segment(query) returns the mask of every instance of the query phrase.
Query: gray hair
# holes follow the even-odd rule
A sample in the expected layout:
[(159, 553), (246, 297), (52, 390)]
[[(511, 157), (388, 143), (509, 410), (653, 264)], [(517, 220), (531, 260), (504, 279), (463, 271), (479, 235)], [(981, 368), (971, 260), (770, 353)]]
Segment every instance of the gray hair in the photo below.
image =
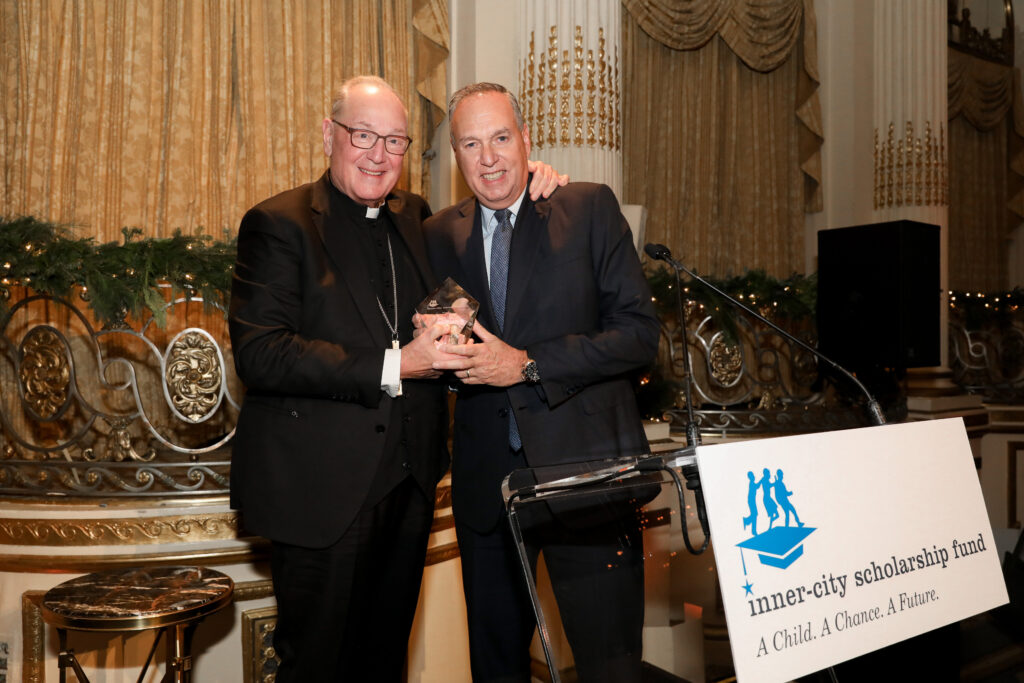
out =
[(382, 78), (372, 75), (360, 75), (351, 78), (343, 82), (336, 92), (332, 101), (331, 108), (331, 117), (337, 117), (342, 109), (351, 88), (361, 85), (374, 85), (379, 87), (394, 94), (401, 104), (408, 119), (408, 111), (402, 99), (392, 86)]
[(450, 123), (457, 107), (464, 99), (472, 95), (493, 92), (505, 95), (510, 102), (514, 115), (517, 128), (522, 130), (524, 122), (520, 106), (515, 96), (502, 85), (488, 82), (479, 82), (465, 86), (454, 93), (448, 103), (448, 115)]

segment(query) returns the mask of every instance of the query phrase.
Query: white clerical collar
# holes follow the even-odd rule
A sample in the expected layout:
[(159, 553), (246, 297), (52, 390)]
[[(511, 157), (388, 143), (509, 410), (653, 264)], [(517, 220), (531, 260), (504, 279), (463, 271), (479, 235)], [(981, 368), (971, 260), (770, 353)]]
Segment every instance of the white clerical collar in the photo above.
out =
[(380, 211), (380, 207), (372, 207), (366, 206), (366, 212), (365, 217), (369, 219), (377, 219), (379, 215)]

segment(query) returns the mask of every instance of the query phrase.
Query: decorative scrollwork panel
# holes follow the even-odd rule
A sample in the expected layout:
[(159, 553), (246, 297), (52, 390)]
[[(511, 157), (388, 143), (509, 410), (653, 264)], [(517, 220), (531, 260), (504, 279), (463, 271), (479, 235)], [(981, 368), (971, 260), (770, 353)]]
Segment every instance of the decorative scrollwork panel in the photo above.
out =
[(222, 494), (228, 490), (230, 464), (228, 452), (238, 411), (241, 388), (225, 350), (227, 334), (222, 311), (193, 298), (167, 301), (165, 329), (147, 319), (136, 325), (97, 328), (93, 319), (72, 301), (28, 293), (14, 302), (0, 324), (0, 386), (16, 387), (17, 391), (0, 391), (0, 495), (140, 496)]
[[(729, 319), (734, 328), (727, 332), (719, 327), (716, 319), (697, 306), (687, 305), (687, 348), (693, 376), (694, 412), (701, 432), (713, 434), (790, 433), (845, 428), (867, 424), (851, 406), (838, 401), (819, 376), (816, 360), (810, 353), (763, 324), (738, 317)], [(680, 384), (685, 380), (684, 350), (678, 326), (671, 321), (663, 326), (663, 337), (667, 342), (662, 363), (670, 368), (672, 377)], [(672, 418), (674, 429), (681, 430), (687, 421), (685, 396), (681, 390), (673, 408), (665, 412)], [(814, 340), (805, 328), (795, 325), (792, 332), (813, 345)]]
[(982, 396), (988, 403), (1018, 404), (1024, 402), (1024, 323), (1016, 319), (1006, 325), (993, 325), (978, 329), (969, 329), (964, 322), (953, 318), (950, 322), (950, 365), (955, 383), (969, 393)]
[(223, 362), (216, 341), (206, 331), (190, 328), (177, 335), (169, 346), (164, 360), (165, 368), (165, 387), (169, 404), (181, 419), (196, 423), (205, 421), (214, 413), (220, 404), (223, 392)]
[(71, 353), (66, 340), (53, 328), (47, 325), (41, 325), (32, 328), (25, 336), (20, 346), (20, 387), (26, 409), (37, 419), (48, 420), (57, 417), (67, 409), (70, 400), (71, 368)]

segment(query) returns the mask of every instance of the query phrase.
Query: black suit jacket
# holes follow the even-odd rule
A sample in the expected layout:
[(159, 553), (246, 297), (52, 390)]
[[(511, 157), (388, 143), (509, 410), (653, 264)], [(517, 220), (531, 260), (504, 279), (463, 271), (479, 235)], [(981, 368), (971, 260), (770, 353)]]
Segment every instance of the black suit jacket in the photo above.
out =
[[(512, 466), (508, 453), (508, 407), (512, 405), (528, 465), (532, 467), (640, 454), (649, 450), (628, 373), (653, 361), (657, 350), (660, 328), (629, 228), (609, 187), (590, 183), (571, 183), (536, 203), (525, 197), (518, 214), (512, 239), (503, 340), (524, 350), (538, 363), (541, 379), (539, 386), (522, 383), (506, 388), (459, 386), (453, 438), (453, 503), (460, 522), (480, 531), (492, 530), (503, 508), (499, 485)], [(500, 334), (489, 300), (480, 210), (472, 197), (432, 217), (423, 225), (430, 259), (437, 277), (451, 276), (481, 302), (479, 318), (490, 331)]]
[[(237, 372), (247, 389), (234, 440), (231, 480), (231, 504), (242, 511), (245, 529), (273, 540), (308, 547), (325, 547), (340, 538), (363, 504), (391, 432), (402, 428), (402, 414), (397, 401), (405, 401), (406, 431), (413, 474), (429, 496), (448, 464), (445, 437), (447, 414), (444, 388), (439, 382), (404, 381), (402, 398), (392, 399), (379, 388), (385, 349), (391, 343), (350, 218), (331, 215), (327, 173), (319, 180), (279, 194), (250, 209), (241, 221), (229, 319), (230, 333)], [(422, 239), (422, 220), (431, 215), (424, 199), (398, 190), (389, 195), (387, 209), (419, 272), (418, 282), (398, 284), (419, 289), (424, 297), (434, 283)]]

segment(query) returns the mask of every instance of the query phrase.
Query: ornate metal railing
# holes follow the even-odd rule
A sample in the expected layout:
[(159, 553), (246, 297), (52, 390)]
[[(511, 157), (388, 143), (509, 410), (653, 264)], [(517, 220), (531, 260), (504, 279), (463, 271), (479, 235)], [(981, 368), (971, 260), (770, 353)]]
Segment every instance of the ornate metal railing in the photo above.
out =
[[(703, 434), (731, 435), (808, 432), (855, 427), (870, 424), (859, 406), (856, 390), (850, 387), (833, 387), (831, 380), (821, 375), (816, 357), (762, 323), (742, 316), (731, 318), (736, 329), (726, 333), (717, 323), (714, 316), (705, 314), (696, 302), (689, 302), (686, 310), (690, 361), (694, 379), (693, 400), (698, 427)], [(674, 319), (663, 323), (663, 350), (661, 365), (670, 369), (668, 373), (677, 383), (675, 406), (665, 412), (671, 417), (673, 430), (683, 430), (687, 420), (684, 391), (681, 384), (685, 374), (681, 337)], [(801, 321), (774, 321), (810, 345), (814, 346), (813, 321), (808, 319)], [(771, 316), (771, 310), (761, 310), (762, 315)]]
[(99, 328), (82, 302), (26, 293), (12, 304), (0, 323), (0, 495), (101, 497), (191, 496), (227, 493), (230, 466), (229, 443), (233, 435), (242, 390), (234, 373), (223, 310), (196, 298), (179, 298), (166, 301), (167, 326), (161, 329), (150, 317), (133, 327), (124, 320)]
[(950, 365), (955, 383), (969, 393), (981, 396), (987, 403), (1019, 404), (1024, 402), (1024, 321), (1014, 319), (1003, 324), (986, 326), (972, 329), (961, 319), (951, 316), (949, 328), (950, 338)]
[[(687, 303), (687, 337), (694, 380), (693, 399), (697, 423), (703, 434), (733, 435), (819, 431), (870, 425), (859, 391), (846, 379), (836, 373), (821, 374), (822, 365), (811, 354), (762, 323), (743, 315), (728, 317), (735, 330), (726, 333), (714, 318), (693, 301)], [(1024, 404), (1024, 310), (1015, 303), (1021, 293), (1015, 292), (986, 298), (1003, 306), (994, 311), (980, 304), (965, 310), (962, 299), (949, 313), (949, 361), (954, 383), (966, 392), (981, 396), (987, 403)], [(663, 316), (662, 374), (673, 383), (674, 406), (663, 412), (672, 419), (673, 430), (683, 431), (687, 418), (682, 380), (686, 377), (676, 316)], [(773, 319), (772, 311), (764, 306), (758, 311), (814, 347), (815, 331), (812, 319), (786, 320)], [(907, 417), (906, 398), (899, 390), (896, 395), (879, 396), (890, 421)], [(885, 380), (897, 387), (895, 376)]]
[[(243, 389), (234, 373), (223, 310), (196, 298), (166, 301), (167, 325), (161, 329), (151, 317), (134, 326), (122, 322), (100, 327), (81, 301), (24, 293), (0, 321), (0, 496), (123, 497), (221, 495), (229, 491), (230, 446)], [(697, 302), (688, 302), (686, 311), (690, 359), (694, 377), (693, 400), (699, 429), (707, 435), (747, 435), (819, 431), (868, 425), (857, 390), (840, 378), (824, 377), (814, 356), (761, 323), (743, 316), (731, 316), (728, 332)], [(967, 331), (953, 322), (952, 366), (957, 379), (967, 389), (992, 399), (1019, 401), (1024, 394), (1024, 327), (1017, 325), (1000, 333)], [(682, 347), (677, 322), (668, 315), (663, 319), (662, 374), (673, 384), (671, 405), (661, 412), (672, 419), (674, 430), (684, 430), (686, 419)], [(813, 346), (813, 319), (772, 319)]]

